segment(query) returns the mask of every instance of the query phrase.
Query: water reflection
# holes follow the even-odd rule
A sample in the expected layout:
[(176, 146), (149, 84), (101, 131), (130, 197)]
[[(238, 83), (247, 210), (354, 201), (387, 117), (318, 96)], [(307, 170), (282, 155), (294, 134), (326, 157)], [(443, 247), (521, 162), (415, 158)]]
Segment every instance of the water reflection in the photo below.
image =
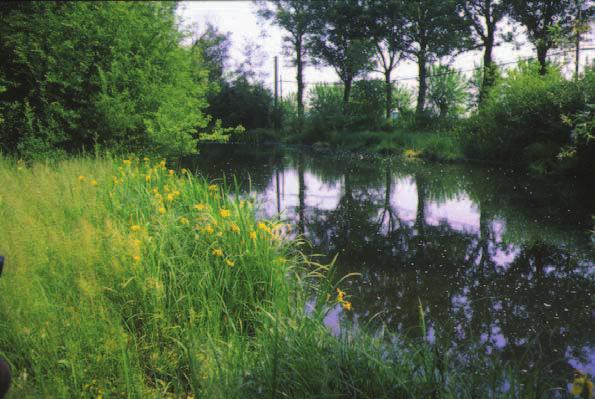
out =
[(352, 297), (353, 311), (345, 314), (338, 307), (329, 314), (326, 321), (336, 332), (344, 319), (373, 328), (387, 328), (411, 335), (418, 335), (418, 305), (420, 300), (429, 318), (430, 335), (446, 336), (454, 348), (475, 345), (504, 360), (516, 362), (530, 374), (532, 370), (544, 370), (552, 375), (541, 378), (567, 378), (575, 366), (593, 375), (595, 371), (595, 352), (591, 293), (594, 288), (594, 253), (589, 233), (594, 208), (592, 190), (570, 180), (555, 182), (532, 181), (508, 171), (475, 167), (430, 165), (413, 162), (400, 164), (376, 159), (322, 156), (301, 151), (283, 151), (277, 148), (256, 149), (239, 146), (209, 146), (198, 158), (185, 161), (210, 178), (235, 175), (240, 185), (260, 199), (262, 216), (287, 218), (314, 244), (315, 252), (338, 255), (339, 275), (351, 272), (361, 273), (361, 277), (350, 280), (345, 289)]

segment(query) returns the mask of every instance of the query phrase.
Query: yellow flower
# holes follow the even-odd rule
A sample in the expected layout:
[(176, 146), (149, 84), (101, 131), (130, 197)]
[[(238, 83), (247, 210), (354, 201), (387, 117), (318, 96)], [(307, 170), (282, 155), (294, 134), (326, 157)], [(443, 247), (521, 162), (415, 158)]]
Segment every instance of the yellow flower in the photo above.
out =
[(225, 209), (220, 209), (219, 212), (220, 216), (224, 218), (230, 217), (231, 213), (229, 210)]
[(134, 255), (133, 257), (133, 261), (136, 262), (140, 262), (141, 260), (141, 256), (139, 255)]
[(168, 173), (171, 177), (172, 176), (174, 175), (174, 170), (170, 169), (169, 168)]
[(239, 233), (240, 232), (240, 228), (239, 227), (236, 223), (232, 222), (230, 222), (230, 227), (231, 231), (235, 233)]
[(232, 260), (228, 259), (225, 260), (226, 264), (230, 267), (233, 267), (235, 264), (236, 263)]
[(151, 181), (151, 177), (150, 175), (146, 175), (145, 177), (145, 181), (148, 183), (152, 182)]
[(263, 231), (269, 233), (271, 232), (270, 228), (264, 223), (263, 222), (259, 222), (258, 224), (258, 228)]
[(138, 225), (132, 225), (130, 228), (131, 231), (136, 232), (141, 230), (141, 227)]
[(590, 380), (588, 376), (584, 373), (578, 370), (574, 370), (574, 379), (571, 390), (571, 395), (575, 396), (587, 398), (592, 398), (593, 392), (593, 384)]
[(181, 171), (181, 173), (185, 174), (189, 171), (185, 168), (182, 168)]
[(352, 303), (348, 301), (344, 301), (342, 304), (343, 309), (347, 311), (350, 311), (352, 308)]
[(169, 201), (173, 201), (175, 199), (175, 195), (173, 193), (169, 193), (167, 196), (167, 200)]
[(249, 237), (253, 240), (255, 240), (257, 236), (255, 231), (250, 231), (249, 233)]
[(82, 182), (83, 181), (87, 178), (83, 175), (80, 175), (78, 178), (78, 180)]
[(90, 185), (94, 187), (98, 185), (97, 181), (94, 179), (93, 178), (90, 182)]
[(198, 203), (194, 205), (193, 208), (199, 211), (202, 211), (206, 209), (206, 205), (201, 203)]
[(342, 302), (344, 301), (345, 293), (346, 292), (344, 292), (338, 288), (336, 289), (337, 293), (337, 301)]
[(154, 194), (159, 194), (159, 189), (156, 187), (154, 187), (152, 191)]
[(123, 164), (127, 165), (131, 165), (131, 161), (132, 162), (130, 159), (126, 159), (122, 161), (123, 163)]
[(205, 231), (209, 234), (213, 234), (214, 232), (214, 230), (212, 226), (210, 225), (208, 225), (205, 229)]
[(218, 257), (222, 257), (224, 255), (222, 249), (218, 248), (216, 248), (212, 250), (212, 255)]
[(166, 209), (163, 207), (159, 207), (158, 212), (163, 215), (164, 214), (166, 213)]
[(166, 160), (162, 160), (161, 162), (160, 160), (159, 166), (164, 169), (166, 168)]
[(218, 186), (216, 184), (212, 184), (208, 186), (208, 190), (214, 192), (218, 191)]
[(179, 221), (180, 221), (181, 224), (186, 225), (190, 222), (189, 221), (186, 217), (180, 217)]

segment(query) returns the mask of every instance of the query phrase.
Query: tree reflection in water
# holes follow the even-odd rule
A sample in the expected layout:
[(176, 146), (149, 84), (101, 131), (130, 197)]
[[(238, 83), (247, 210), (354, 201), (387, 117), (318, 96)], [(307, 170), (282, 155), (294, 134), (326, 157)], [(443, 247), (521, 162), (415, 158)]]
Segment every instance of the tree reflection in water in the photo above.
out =
[(250, 187), (261, 204), (260, 212), (267, 217), (281, 216), (297, 226), (297, 231), (311, 241), (316, 253), (339, 254), (337, 276), (356, 271), (362, 276), (350, 280), (344, 289), (352, 296), (353, 311), (345, 313), (337, 309), (327, 321), (335, 331), (348, 325), (352, 328), (387, 329), (411, 336), (420, 335), (418, 307), (420, 300), (427, 314), (430, 340), (440, 336), (456, 353), (465, 354), (465, 348), (476, 347), (507, 362), (513, 362), (533, 377), (538, 369), (541, 374), (529, 384), (545, 379), (567, 379), (575, 366), (594, 375), (595, 353), (591, 294), (594, 290), (594, 254), (590, 238), (593, 193), (571, 181), (555, 182), (533, 181), (505, 170), (492, 170), (473, 166), (429, 165), (418, 162), (403, 163), (354, 157), (331, 157), (274, 149), (235, 147), (222, 149), (214, 145), (192, 162), (194, 168), (211, 177), (235, 175), (243, 188)]

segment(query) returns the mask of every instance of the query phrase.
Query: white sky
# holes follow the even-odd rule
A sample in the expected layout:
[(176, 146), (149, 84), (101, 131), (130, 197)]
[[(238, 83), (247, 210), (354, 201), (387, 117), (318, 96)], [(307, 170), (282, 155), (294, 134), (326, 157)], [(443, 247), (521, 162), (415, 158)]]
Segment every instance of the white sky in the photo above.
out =
[[(256, 14), (257, 6), (250, 1), (241, 1), (186, 1), (181, 3), (178, 9), (178, 13), (185, 28), (190, 29), (194, 32), (201, 32), (209, 22), (218, 27), (219, 31), (231, 33), (231, 49), (230, 53), (232, 60), (242, 60), (242, 50), (248, 41), (256, 43), (261, 46), (264, 54), (263, 74), (268, 87), (273, 88), (273, 58), (276, 54), (279, 58), (280, 75), (283, 81), (282, 88), (284, 94), (296, 91), (295, 68), (290, 66), (289, 59), (283, 55), (282, 46), (282, 40), (283, 32), (276, 26), (261, 21)], [(514, 40), (521, 44), (518, 48), (513, 44), (505, 44), (496, 48), (493, 54), (494, 62), (499, 63), (511, 62), (521, 58), (534, 56), (534, 51), (532, 46), (526, 43), (525, 36), (520, 29)], [(337, 82), (339, 79), (331, 68), (322, 68), (306, 67), (304, 75), (305, 83), (316, 82)], [(411, 62), (403, 62), (393, 73), (393, 79), (405, 79), (401, 82), (411, 87), (416, 87), (417, 66)], [(455, 59), (453, 66), (464, 71), (470, 70), (481, 63), (481, 51), (463, 53)], [(582, 43), (581, 47), (593, 47), (593, 33)], [(583, 52), (582, 63), (586, 54), (592, 61), (594, 52)], [(570, 70), (575, 67), (569, 65)]]

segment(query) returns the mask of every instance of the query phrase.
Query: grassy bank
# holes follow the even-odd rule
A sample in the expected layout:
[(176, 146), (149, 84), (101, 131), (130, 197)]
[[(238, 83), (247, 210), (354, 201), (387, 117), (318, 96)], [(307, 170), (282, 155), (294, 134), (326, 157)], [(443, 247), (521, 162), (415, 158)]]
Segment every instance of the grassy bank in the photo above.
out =
[(327, 135), (323, 141), (315, 141), (311, 138), (295, 134), (291, 135), (283, 132), (277, 133), (271, 129), (257, 129), (244, 133), (237, 142), (255, 144), (270, 144), (275, 143), (300, 144), (308, 144), (325, 148), (362, 153), (422, 158), (430, 161), (447, 162), (465, 161), (462, 146), (455, 133), (451, 131), (428, 130), (413, 131), (401, 128), (390, 131), (358, 131), (334, 132)]
[(311, 397), (362, 398), (431, 397), (449, 398), (482, 397), (536, 397), (548, 389), (535, 369), (524, 375), (533, 383), (521, 385), (515, 371), (486, 358), (479, 349), (457, 354), (442, 346), (440, 337), (429, 343), (421, 301), (419, 338), (394, 338), (344, 332), (335, 338), (321, 321), (331, 308), (349, 313), (349, 297), (325, 277), (328, 269), (308, 261), (298, 252), (299, 243), (284, 239), (288, 226), (254, 219), (253, 205), (227, 193), (226, 188), (196, 179), (186, 172), (169, 170), (164, 162), (131, 159), (122, 161), (75, 159), (53, 164), (25, 164), (0, 158), (0, 253), (8, 258), (0, 286), (0, 356), (9, 360), (15, 377), (9, 398), (189, 398)]

